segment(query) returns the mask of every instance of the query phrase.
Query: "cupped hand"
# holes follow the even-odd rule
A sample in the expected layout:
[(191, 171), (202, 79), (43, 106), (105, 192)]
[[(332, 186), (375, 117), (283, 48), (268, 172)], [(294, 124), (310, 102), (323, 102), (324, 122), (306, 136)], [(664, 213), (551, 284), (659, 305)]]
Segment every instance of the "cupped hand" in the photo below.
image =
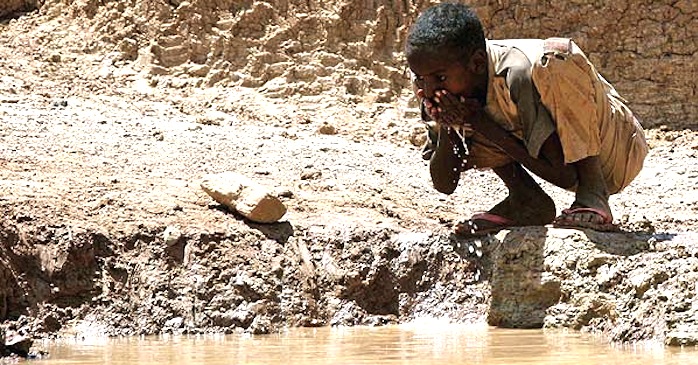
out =
[(473, 123), (477, 122), (477, 119), (483, 111), (482, 106), (478, 100), (474, 99), (470, 99), (452, 94), (444, 90), (436, 91), (434, 100), (438, 103), (439, 115), (439, 121), (443, 124), (453, 127), (458, 127), (467, 137), (473, 134)]
[(455, 126), (472, 125), (472, 121), (479, 117), (483, 110), (483, 108), (481, 104), (477, 99), (467, 98), (460, 96), (454, 95), (446, 91), (436, 91), (435, 101), (437, 101), (440, 112), (440, 116), (444, 123)]
[(425, 91), (421, 88), (417, 90), (416, 94), (419, 100), (421, 100), (424, 105), (424, 108), (426, 112), (433, 120), (438, 122), (439, 118), (439, 109), (437, 104), (431, 99), (426, 97)]

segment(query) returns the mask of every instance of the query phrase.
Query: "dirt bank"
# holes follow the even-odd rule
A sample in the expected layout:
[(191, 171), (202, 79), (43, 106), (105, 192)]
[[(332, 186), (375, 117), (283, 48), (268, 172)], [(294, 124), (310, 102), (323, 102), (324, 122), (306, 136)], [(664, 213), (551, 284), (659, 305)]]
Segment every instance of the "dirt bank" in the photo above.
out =
[[(448, 197), (433, 191), (418, 146), (423, 133), (405, 86), (398, 55), (369, 62), (370, 57), (399, 45), (399, 37), (371, 36), (378, 46), (368, 48), (366, 29), (398, 29), (409, 22), (384, 15), (385, 24), (359, 27), (324, 13), (321, 4), (311, 4), (307, 14), (299, 4), (244, 3), (239, 10), (224, 1), (215, 3), (215, 20), (192, 17), (165, 22), (188, 6), (200, 9), (211, 2), (132, 1), (107, 3), (47, 1), (40, 10), (0, 26), (0, 251), (0, 316), (7, 331), (34, 336), (47, 335), (189, 333), (216, 331), (266, 333), (286, 326), (404, 322), (422, 316), (446, 317), (458, 322), (488, 322), (501, 325), (564, 327), (603, 332), (615, 340), (661, 339), (672, 345), (696, 343), (698, 248), (695, 231), (698, 215), (698, 134), (677, 128), (694, 120), (682, 119), (671, 128), (647, 130), (652, 149), (641, 176), (627, 189), (610, 200), (624, 233), (610, 234), (547, 228), (522, 228), (480, 241), (458, 242), (448, 236), (449, 227), (458, 219), (497, 203), (507, 192), (489, 171), (468, 172), (456, 193)], [(205, 174), (231, 170), (242, 173), (275, 190), (289, 210), (280, 224), (259, 226), (221, 208), (198, 185)], [(213, 21), (222, 28), (220, 58), (200, 60), (197, 55), (209, 55), (217, 42), (178, 37), (184, 26), (211, 34)], [(300, 37), (326, 20), (335, 27), (318, 26), (339, 49)], [(289, 27), (246, 29), (267, 14), (296, 14), (275, 20)], [(364, 21), (376, 18), (374, 8), (356, 4), (339, 8)], [(545, 184), (561, 210), (571, 204), (571, 194)], [(424, 3), (404, 9), (394, 5), (388, 13), (413, 11)], [(279, 60), (271, 45), (280, 46), (289, 56)], [(662, 112), (661, 103), (651, 105), (669, 122), (674, 114)], [(694, 105), (677, 95), (672, 105)], [(125, 24), (110, 20), (115, 11)], [(333, 39), (328, 29), (345, 32)]]

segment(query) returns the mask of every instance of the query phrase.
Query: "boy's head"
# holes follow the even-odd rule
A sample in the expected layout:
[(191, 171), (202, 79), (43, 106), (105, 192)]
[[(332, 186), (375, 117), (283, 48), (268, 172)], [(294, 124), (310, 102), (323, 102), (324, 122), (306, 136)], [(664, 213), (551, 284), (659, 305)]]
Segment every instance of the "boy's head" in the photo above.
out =
[(447, 50), (465, 61), (475, 49), (485, 49), (485, 41), (484, 30), (478, 17), (467, 5), (455, 3), (443, 3), (426, 9), (416, 20), (409, 33), (406, 44), (406, 56), (416, 52), (424, 52), (437, 54), (443, 57), (443, 53)]
[(487, 69), (484, 31), (479, 19), (467, 5), (455, 3), (443, 3), (426, 9), (417, 19), (407, 36), (405, 54), (410, 67), (417, 79), (417, 86), (424, 91), (427, 97), (435, 90), (444, 89), (455, 94), (471, 97), (482, 87), (482, 73), (486, 79)]

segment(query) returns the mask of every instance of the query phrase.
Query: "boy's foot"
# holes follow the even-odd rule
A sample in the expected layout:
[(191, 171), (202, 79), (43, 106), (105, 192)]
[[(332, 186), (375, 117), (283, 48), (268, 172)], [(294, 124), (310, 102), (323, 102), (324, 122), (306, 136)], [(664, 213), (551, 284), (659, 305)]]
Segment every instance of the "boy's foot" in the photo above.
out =
[(485, 236), (489, 234), (494, 233), (506, 228), (515, 226), (514, 221), (502, 216), (486, 212), (474, 214), (470, 219), (459, 223), (454, 228), (454, 233), (461, 238), (468, 238)]
[(487, 212), (474, 214), (470, 219), (457, 223), (454, 227), (454, 234), (460, 238), (469, 238), (480, 237), (497, 232), (505, 228), (521, 226), (542, 226), (553, 222), (555, 215), (555, 206), (553, 200), (541, 190), (536, 191), (514, 198), (510, 195)]
[(574, 163), (578, 171), (579, 183), (577, 187), (575, 201), (570, 208), (562, 211), (562, 214), (555, 219), (554, 226), (558, 227), (573, 228), (587, 228), (599, 231), (617, 231), (618, 227), (613, 224), (613, 218), (608, 200), (609, 196), (606, 184), (602, 173), (600, 161), (598, 156), (591, 156)]
[(613, 220), (612, 216), (609, 212), (602, 209), (578, 206), (574, 206), (570, 208), (563, 210), (561, 215), (556, 218), (554, 222), (554, 227), (567, 228), (587, 228), (603, 232), (619, 231), (618, 226), (613, 224)]

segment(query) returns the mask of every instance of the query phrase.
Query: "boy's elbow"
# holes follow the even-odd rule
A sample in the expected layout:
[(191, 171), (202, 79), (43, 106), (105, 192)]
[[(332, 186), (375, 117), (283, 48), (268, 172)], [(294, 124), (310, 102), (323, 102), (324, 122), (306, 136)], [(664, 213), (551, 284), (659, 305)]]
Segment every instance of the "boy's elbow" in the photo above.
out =
[(446, 194), (452, 194), (455, 190), (458, 184), (459, 178), (459, 172), (450, 170), (444, 167), (437, 163), (436, 164), (432, 158), (432, 162), (430, 168), (430, 173), (432, 182), (435, 189), (440, 192)]
[(457, 186), (457, 184), (449, 184), (436, 181), (433, 181), (433, 185), (435, 189), (441, 193), (449, 195), (453, 193), (455, 190)]

